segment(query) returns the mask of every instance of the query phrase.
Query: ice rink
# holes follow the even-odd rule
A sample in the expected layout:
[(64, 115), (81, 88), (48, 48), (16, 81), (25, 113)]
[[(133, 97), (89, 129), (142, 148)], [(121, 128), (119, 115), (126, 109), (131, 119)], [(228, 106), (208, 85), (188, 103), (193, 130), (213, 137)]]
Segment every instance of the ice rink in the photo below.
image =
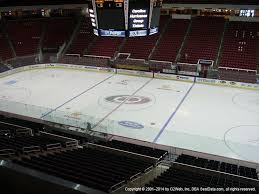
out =
[(107, 133), (191, 150), (237, 159), (259, 162), (259, 91), (192, 83), (122, 75), (110, 73), (103, 73), (83, 71), (68, 69), (37, 69), (18, 73), (0, 79), (0, 109), (6, 111), (42, 119), (79, 125), (86, 122), (90, 122), (95, 130), (106, 130)]

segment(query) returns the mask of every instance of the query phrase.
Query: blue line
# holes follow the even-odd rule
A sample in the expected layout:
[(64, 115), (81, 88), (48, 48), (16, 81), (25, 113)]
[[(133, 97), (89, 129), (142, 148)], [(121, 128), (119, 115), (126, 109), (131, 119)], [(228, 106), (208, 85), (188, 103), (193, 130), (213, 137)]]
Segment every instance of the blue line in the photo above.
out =
[(75, 96), (62, 104), (54, 109), (53, 109), (48, 112), (44, 114), (40, 117), (42, 119), (46, 116), (50, 114), (60, 108), (66, 104), (70, 102), (76, 98), (84, 94), (90, 90), (94, 88), (107, 80), (114, 76), (114, 75), (111, 76), (99, 82), (86, 90)]
[[(101, 123), (108, 117), (112, 114), (122, 106), (124, 105), (127, 100), (126, 98), (125, 100), (116, 107), (110, 112), (106, 115), (99, 121), (97, 121), (99, 122), (95, 124), (92, 128), (93, 129), (99, 125)], [(152, 78), (146, 82), (139, 88), (130, 95), (130, 96), (134, 96), (136, 94), (142, 89), (149, 83), (154, 79)]]
[(172, 113), (168, 119), (159, 132), (156, 136), (153, 141), (153, 143), (157, 143), (156, 142), (159, 138), (169, 123), (173, 118), (176, 114), (182, 104), (185, 100), (195, 84), (195, 80), (194, 82), (187, 92), (186, 93), (185, 95), (180, 102), (173, 113)]

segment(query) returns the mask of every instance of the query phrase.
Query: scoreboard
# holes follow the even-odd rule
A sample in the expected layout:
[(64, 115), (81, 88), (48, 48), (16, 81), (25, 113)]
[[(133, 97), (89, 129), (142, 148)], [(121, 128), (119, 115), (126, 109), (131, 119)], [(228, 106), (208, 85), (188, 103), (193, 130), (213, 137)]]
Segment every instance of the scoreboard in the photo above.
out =
[(92, 3), (89, 7), (89, 11), (92, 23), (94, 30), (94, 34), (98, 36), (106, 36), (123, 37), (144, 36), (151, 35), (157, 33), (158, 31), (160, 15), (160, 9), (162, 5), (162, 0), (92, 0)]
[(147, 29), (148, 19), (148, 9), (141, 9), (143, 8), (138, 9), (132, 8), (134, 9), (130, 9), (129, 18), (129, 29)]

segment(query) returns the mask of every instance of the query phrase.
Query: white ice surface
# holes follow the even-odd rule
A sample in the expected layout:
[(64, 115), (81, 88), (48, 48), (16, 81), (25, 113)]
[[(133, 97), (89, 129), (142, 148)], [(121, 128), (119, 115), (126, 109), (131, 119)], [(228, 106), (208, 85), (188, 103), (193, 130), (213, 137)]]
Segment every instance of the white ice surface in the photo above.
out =
[[(164, 132), (160, 137), (157, 143), (165, 144), (203, 152), (207, 152), (218, 155), (222, 155), (228, 157), (240, 158), (246, 160), (259, 161), (259, 156), (258, 152), (259, 144), (259, 106), (258, 102), (259, 96), (259, 92), (233, 88), (195, 84), (175, 116), (171, 121)], [(174, 137), (173, 139), (169, 137)]]
[[(106, 126), (106, 132), (117, 135), (198, 151), (227, 157), (259, 162), (259, 92), (241, 89), (195, 84), (192, 88), (192, 83), (121, 75), (62, 69), (43, 69), (17, 73), (0, 79), (0, 109), (37, 118), (41, 118), (49, 120), (58, 115), (63, 117), (64, 121), (78, 122), (86, 120), (94, 124)], [(111, 96), (124, 95), (128, 97), (134, 94), (133, 101), (147, 99), (144, 103), (130, 104), (126, 101), (121, 103), (122, 97), (115, 98), (116, 102), (111, 102), (106, 99)], [(118, 123), (126, 121), (134, 122), (144, 127), (139, 129), (126, 127)]]
[[(22, 114), (23, 112), (21, 103), (31, 105), (32, 113), (26, 116), (32, 116), (38, 118), (44, 113), (56, 108), (84, 91), (94, 86), (98, 83), (113, 75), (109, 74), (90, 72), (85, 72), (73, 70), (63, 69), (44, 69), (40, 70), (34, 70), (22, 72), (6, 77), (0, 79), (0, 100), (6, 100), (16, 102), (14, 105), (18, 110), (15, 112)], [(16, 82), (13, 84), (7, 84), (10, 82)], [(37, 111), (40, 109), (41, 111)]]

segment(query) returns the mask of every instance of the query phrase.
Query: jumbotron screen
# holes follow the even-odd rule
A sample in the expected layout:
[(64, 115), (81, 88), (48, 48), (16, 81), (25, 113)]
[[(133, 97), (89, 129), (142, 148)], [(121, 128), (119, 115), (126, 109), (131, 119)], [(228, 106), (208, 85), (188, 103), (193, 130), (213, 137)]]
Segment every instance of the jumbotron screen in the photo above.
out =
[(92, 0), (92, 4), (89, 9), (90, 15), (94, 29), (94, 34), (100, 36), (132, 37), (135, 36), (145, 36), (154, 34), (158, 32), (159, 21), (160, 17), (160, 9), (162, 4), (162, 0)]
[(114, 2), (111, 2), (107, 1), (109, 2), (104, 2), (102, 6), (98, 7), (97, 6), (98, 23), (98, 27), (101, 29), (107, 30), (112, 29), (123, 30), (124, 28), (124, 10)]

